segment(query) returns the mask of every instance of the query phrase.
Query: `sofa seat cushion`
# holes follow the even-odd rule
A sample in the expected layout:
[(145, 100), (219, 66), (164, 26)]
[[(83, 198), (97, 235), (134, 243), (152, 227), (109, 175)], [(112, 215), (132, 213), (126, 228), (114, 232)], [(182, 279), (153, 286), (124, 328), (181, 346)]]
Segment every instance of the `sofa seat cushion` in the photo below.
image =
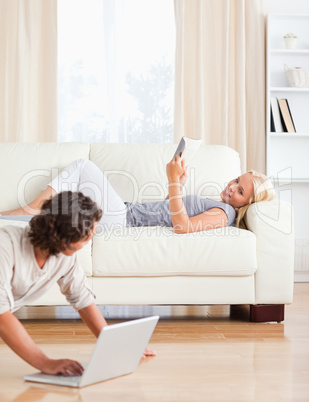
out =
[(93, 276), (174, 276), (179, 275), (202, 276), (246, 276), (253, 275), (257, 269), (256, 248), (256, 237), (252, 232), (231, 227), (188, 234), (175, 234), (171, 228), (163, 227), (134, 227), (103, 233), (93, 238), (93, 249), (92, 253), (93, 263)]

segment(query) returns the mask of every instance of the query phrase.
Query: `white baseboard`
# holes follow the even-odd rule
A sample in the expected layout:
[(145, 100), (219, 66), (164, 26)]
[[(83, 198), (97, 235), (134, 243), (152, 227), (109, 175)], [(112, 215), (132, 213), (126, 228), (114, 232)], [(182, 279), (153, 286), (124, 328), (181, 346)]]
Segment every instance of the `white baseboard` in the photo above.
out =
[(309, 282), (309, 272), (294, 272), (294, 282)]

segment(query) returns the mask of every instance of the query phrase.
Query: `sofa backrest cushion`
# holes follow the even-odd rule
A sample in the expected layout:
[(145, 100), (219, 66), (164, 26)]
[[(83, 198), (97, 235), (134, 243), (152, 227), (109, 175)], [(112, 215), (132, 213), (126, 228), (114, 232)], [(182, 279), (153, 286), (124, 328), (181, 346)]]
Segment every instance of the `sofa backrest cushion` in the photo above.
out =
[[(16, 208), (32, 201), (63, 168), (73, 161), (80, 158), (90, 159), (104, 172), (115, 189), (124, 201), (137, 201), (142, 202), (162, 200), (167, 195), (166, 163), (172, 158), (176, 148), (176, 144), (120, 144), (98, 143), (93, 144), (79, 143), (1, 143), (0, 148), (0, 159), (1, 163), (0, 178), (2, 189), (0, 200), (0, 211)], [(229, 147), (210, 145), (201, 147), (188, 168), (189, 178), (183, 194), (196, 194), (217, 199), (222, 189), (227, 182), (240, 174), (240, 162), (238, 153)]]
[(85, 143), (0, 143), (0, 161), (1, 165), (0, 172), (1, 193), (0, 202), (0, 211), (16, 208), (30, 202), (40, 194), (46, 187), (52, 178), (56, 177), (63, 168), (76, 159), (83, 158), (89, 159), (89, 145)]
[[(166, 163), (170, 161), (176, 149), (177, 144), (123, 144), (95, 143), (90, 146), (90, 160), (96, 164), (104, 173), (116, 191), (124, 201), (135, 202), (133, 201), (144, 202), (163, 200), (167, 193)], [(189, 178), (184, 190), (185, 194), (196, 194), (218, 199), (220, 194), (226, 183), (240, 174), (240, 163), (239, 154), (230, 147), (215, 145), (201, 146), (188, 168)]]

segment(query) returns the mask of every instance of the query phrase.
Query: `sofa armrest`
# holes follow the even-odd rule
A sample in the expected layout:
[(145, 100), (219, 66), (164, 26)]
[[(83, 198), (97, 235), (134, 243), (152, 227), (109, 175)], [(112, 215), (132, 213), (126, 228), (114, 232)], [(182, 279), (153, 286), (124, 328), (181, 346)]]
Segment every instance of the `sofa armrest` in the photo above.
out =
[(255, 304), (282, 304), (291, 303), (293, 299), (294, 267), (294, 218), (292, 205), (286, 202), (276, 200), (271, 201), (265, 201), (252, 204), (247, 211), (245, 221), (248, 229), (256, 235), (257, 249), (257, 262), (258, 268), (255, 274)]

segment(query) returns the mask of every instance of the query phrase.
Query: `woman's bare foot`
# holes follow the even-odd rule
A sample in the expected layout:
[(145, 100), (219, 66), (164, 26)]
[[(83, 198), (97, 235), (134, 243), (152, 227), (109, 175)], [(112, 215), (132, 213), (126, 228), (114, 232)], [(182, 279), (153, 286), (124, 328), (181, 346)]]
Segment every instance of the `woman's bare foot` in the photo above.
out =
[(0, 215), (5, 216), (10, 216), (31, 215), (36, 215), (40, 214), (43, 202), (51, 198), (58, 193), (52, 188), (53, 187), (48, 186), (47, 187), (35, 200), (28, 204), (22, 207), (13, 210), (3, 211), (5, 212), (0, 212)]

